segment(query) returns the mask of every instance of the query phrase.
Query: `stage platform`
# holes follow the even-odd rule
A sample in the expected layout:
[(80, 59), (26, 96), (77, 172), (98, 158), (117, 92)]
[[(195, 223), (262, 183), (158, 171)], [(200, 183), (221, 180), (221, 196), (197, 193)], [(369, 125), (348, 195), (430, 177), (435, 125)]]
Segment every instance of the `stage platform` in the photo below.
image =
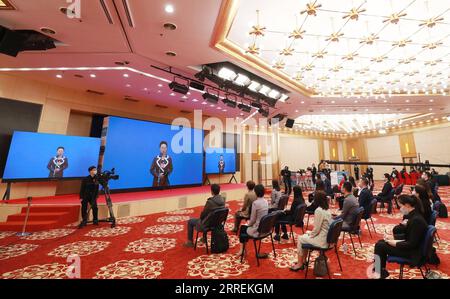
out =
[[(211, 196), (210, 190), (210, 186), (200, 186), (198, 187), (177, 188), (173, 189), (137, 192), (119, 193), (115, 193), (111, 195), (114, 211), (116, 217), (139, 216), (187, 208), (191, 208), (203, 205), (207, 198)], [(78, 193), (70, 195), (45, 197), (36, 197), (32, 199), (32, 206), (69, 206), (80, 205)], [(17, 214), (22, 212), (22, 208), (27, 205), (27, 199), (16, 199), (14, 200), (4, 201), (0, 203), (0, 222), (6, 221), (9, 215)], [(235, 200), (243, 198), (246, 191), (245, 184), (223, 184), (221, 187), (221, 194), (228, 200)], [(105, 218), (108, 214), (108, 210), (103, 195), (100, 195), (98, 202), (99, 208), (99, 218)]]

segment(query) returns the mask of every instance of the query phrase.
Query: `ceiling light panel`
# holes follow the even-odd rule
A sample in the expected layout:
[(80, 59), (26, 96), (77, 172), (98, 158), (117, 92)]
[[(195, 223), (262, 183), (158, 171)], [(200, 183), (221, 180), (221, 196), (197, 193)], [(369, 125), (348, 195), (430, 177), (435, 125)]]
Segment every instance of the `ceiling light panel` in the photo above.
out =
[[(448, 92), (450, 56), (450, 1), (408, 0), (365, 0), (343, 1), (328, 0), (308, 1), (285, 0), (281, 6), (277, 0), (260, 1), (256, 0), (248, 0), (241, 2), (229, 34), (228, 39), (240, 46), (249, 55), (256, 55), (265, 63), (282, 72), (317, 94), (326, 95), (360, 94), (365, 93), (372, 96), (379, 94), (410, 94), (417, 90), (421, 93), (442, 94)], [(251, 51), (257, 48), (258, 52)]]

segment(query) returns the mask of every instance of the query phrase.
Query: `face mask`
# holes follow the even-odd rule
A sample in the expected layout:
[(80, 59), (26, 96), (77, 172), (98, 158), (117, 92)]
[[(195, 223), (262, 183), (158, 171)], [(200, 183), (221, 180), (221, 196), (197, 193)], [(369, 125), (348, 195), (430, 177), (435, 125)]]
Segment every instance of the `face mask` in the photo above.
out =
[(405, 216), (409, 214), (409, 212), (405, 207), (401, 207), (400, 210), (401, 213)]

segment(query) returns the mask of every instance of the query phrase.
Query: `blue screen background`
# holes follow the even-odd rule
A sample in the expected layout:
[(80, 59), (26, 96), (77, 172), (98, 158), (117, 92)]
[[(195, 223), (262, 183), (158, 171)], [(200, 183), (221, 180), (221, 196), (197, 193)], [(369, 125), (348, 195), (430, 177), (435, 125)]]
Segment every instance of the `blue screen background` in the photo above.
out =
[(64, 178), (75, 178), (87, 176), (89, 167), (98, 165), (98, 160), (100, 148), (101, 140), (97, 138), (70, 136), (51, 134), (24, 132), (14, 132), (7, 160), (3, 179), (43, 179), (48, 178), (49, 172), (47, 165), (50, 159), (56, 155), (56, 149), (60, 146), (65, 148), (65, 155), (68, 160), (69, 167), (64, 170)]
[(224, 173), (236, 173), (236, 154), (234, 149), (230, 148), (206, 148), (205, 174), (219, 174), (218, 164), (221, 154), (224, 157), (225, 165)]
[(201, 136), (201, 142), (203, 142), (203, 131), (196, 129), (190, 129), (191, 139), (191, 153), (173, 153), (171, 145), (172, 137), (180, 131), (171, 130), (171, 125), (114, 117), (110, 117), (109, 120), (103, 170), (116, 169), (116, 173), (120, 176), (119, 180), (115, 180), (110, 181), (110, 189), (127, 189), (152, 187), (153, 177), (150, 172), (151, 164), (155, 156), (159, 154), (159, 145), (162, 140), (168, 142), (168, 155), (172, 158), (173, 166), (173, 172), (169, 175), (170, 186), (193, 185), (202, 183), (203, 177), (203, 153), (194, 153), (194, 131)]

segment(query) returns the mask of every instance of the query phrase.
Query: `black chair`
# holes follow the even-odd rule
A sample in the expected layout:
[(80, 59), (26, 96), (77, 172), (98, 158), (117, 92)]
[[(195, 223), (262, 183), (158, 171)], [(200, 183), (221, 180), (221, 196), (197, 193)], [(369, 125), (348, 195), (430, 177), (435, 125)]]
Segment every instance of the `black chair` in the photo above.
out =
[(289, 195), (285, 194), (283, 194), (280, 199), (278, 203), (278, 205), (276, 209), (277, 210), (281, 210), (281, 211), (285, 210), (288, 203), (289, 197)]
[[(266, 215), (261, 218), (258, 228), (258, 237), (249, 236), (249, 239), (253, 240), (254, 245), (257, 264), (259, 267), (259, 257), (262, 240), (270, 236), (274, 257), (276, 257), (275, 247), (274, 245), (273, 238), (272, 233), (273, 235), (274, 226), (280, 215), (283, 211), (274, 211)], [(241, 264), (245, 253), (246, 243), (244, 243), (243, 251), (241, 257)], [(259, 246), (257, 246), (257, 241), (259, 241)]]
[(309, 219), (311, 215), (314, 215), (315, 211), (311, 211), (306, 209), (305, 212), (305, 214), (309, 215), (307, 217), (306, 229), (308, 229), (309, 223)]
[[(425, 275), (422, 270), (422, 267), (426, 267), (425, 268), (428, 273), (427, 263), (430, 258), (433, 251), (433, 240), (435, 239), (436, 229), (433, 225), (429, 225), (421, 245), (422, 257), (420, 262), (415, 267), (419, 268), (423, 278), (425, 278)], [(405, 265), (408, 265), (410, 267), (414, 267), (411, 260), (401, 257), (391, 256), (387, 256), (387, 263), (396, 263), (400, 265), (400, 270), (399, 279), (403, 279), (403, 270)]]
[[(341, 231), (342, 227), (343, 221), (342, 219), (336, 219), (331, 223), (328, 231), (327, 238), (328, 247), (324, 248), (314, 246), (310, 244), (302, 244), (302, 248), (308, 250), (307, 262), (305, 274), (305, 279), (307, 276), (309, 267), (310, 257), (312, 251), (320, 251), (320, 254), (326, 256), (325, 252), (334, 248), (338, 261), (341, 272), (342, 272), (342, 268), (339, 256), (337, 245)], [(329, 278), (331, 279), (330, 273), (327, 262), (327, 273)]]
[[(251, 204), (249, 207), (248, 217), (241, 217), (243, 221), (244, 220), (249, 220), (251, 216), (252, 206)], [(238, 227), (237, 228), (236, 235), (238, 235), (240, 230), (241, 222), (240, 222)]]
[[(384, 207), (385, 204), (388, 204), (394, 200), (395, 193), (395, 189), (392, 189), (386, 198), (385, 201), (380, 201), (380, 213), (382, 213), (385, 208)], [(391, 211), (392, 213), (394, 209), (394, 205), (392, 202), (392, 211)]]
[(370, 204), (369, 207), (369, 212), (367, 215), (363, 215), (362, 219), (364, 219), (366, 223), (369, 234), (372, 239), (372, 237), (370, 227), (368, 221), (370, 219), (375, 234), (377, 233), (374, 224), (372, 217), (372, 215), (376, 210), (377, 204), (377, 200), (375, 199), (373, 199)]
[(352, 235), (356, 235), (358, 238), (361, 247), (362, 249), (362, 245), (360, 237), (361, 230), (360, 229), (360, 223), (364, 213), (364, 209), (363, 207), (359, 207), (354, 213), (354, 221), (351, 227), (343, 227), (342, 230), (343, 234), (342, 243), (343, 245), (345, 240), (345, 235), (347, 232), (350, 238), (355, 256), (356, 256), (356, 251), (352, 237)]
[[(431, 225), (435, 227), (436, 227), (436, 223), (438, 215), (438, 211), (434, 210), (433, 210), (430, 218), (430, 222), (429, 225)], [(435, 240), (437, 243), (440, 238), (438, 234), (437, 229), (436, 230), (436, 235)]]
[(278, 220), (276, 224), (285, 225), (289, 225), (290, 227), (290, 234), (293, 240), (295, 246), (296, 243), (295, 238), (293, 232), (293, 224), (297, 227), (301, 227), (302, 229), (303, 234), (304, 232), (304, 219), (306, 208), (306, 204), (299, 204), (295, 209), (292, 215), (291, 219), (282, 220)]
[(403, 192), (404, 184), (401, 184), (395, 189), (393, 199), (397, 209), (399, 209), (398, 198), (402, 193)]
[(209, 255), (209, 251), (207, 237), (208, 232), (215, 230), (213, 229), (224, 227), (229, 212), (229, 208), (220, 208), (212, 211), (207, 217), (207, 218), (202, 226), (200, 230), (197, 230), (195, 242), (194, 246), (194, 250), (196, 250), (199, 233), (202, 232), (205, 243), (206, 251)]

